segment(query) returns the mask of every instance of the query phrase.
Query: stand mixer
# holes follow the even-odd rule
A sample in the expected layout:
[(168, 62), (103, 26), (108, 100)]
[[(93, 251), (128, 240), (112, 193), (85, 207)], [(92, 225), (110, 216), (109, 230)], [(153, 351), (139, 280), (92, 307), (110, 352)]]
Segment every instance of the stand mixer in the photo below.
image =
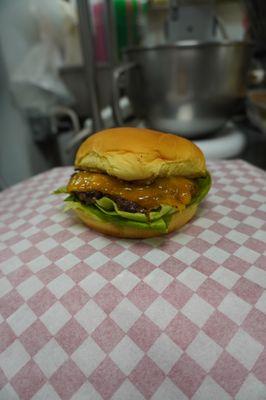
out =
[[(216, 36), (217, 26), (217, 18), (215, 14), (215, 6), (214, 1), (198, 1), (196, 4), (192, 2), (186, 2), (178, 0), (170, 0), (168, 17), (166, 24), (166, 40), (171, 43), (183, 40), (192, 40), (205, 41), (214, 40)], [(226, 34), (224, 28), (222, 34)]]
[(246, 80), (251, 50), (251, 44), (245, 41), (237, 41), (229, 40), (222, 23), (215, 15), (214, 1), (183, 2), (172, 0), (165, 23), (165, 34), (163, 43), (149, 45), (149, 38), (144, 38), (144, 45), (127, 48), (124, 52), (125, 63), (114, 70), (113, 79), (113, 106), (116, 125), (124, 125), (118, 105), (120, 80), (121, 75), (125, 75), (125, 87), (137, 118), (142, 119), (148, 127), (192, 138), (210, 134), (221, 129), (232, 116), (245, 96), (246, 88)]

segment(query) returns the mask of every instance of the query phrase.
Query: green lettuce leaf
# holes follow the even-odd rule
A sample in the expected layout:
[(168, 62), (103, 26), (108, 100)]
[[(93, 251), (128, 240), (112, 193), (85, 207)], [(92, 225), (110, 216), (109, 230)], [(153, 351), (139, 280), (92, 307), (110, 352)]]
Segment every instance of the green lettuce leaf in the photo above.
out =
[(197, 196), (195, 196), (190, 204), (190, 205), (194, 204), (198, 204), (201, 203), (208, 193), (211, 187), (212, 183), (212, 181), (210, 173), (207, 170), (207, 173), (205, 177), (197, 179), (197, 182), (199, 189)]
[(75, 196), (74, 194), (71, 194), (67, 196), (64, 200), (64, 202), (73, 201), (79, 202), (79, 201)]
[(97, 207), (93, 205), (87, 206), (83, 205), (78, 201), (74, 201), (69, 198), (66, 201), (66, 205), (63, 211), (67, 211), (72, 209), (79, 210), (92, 217), (102, 221), (109, 222), (122, 226), (132, 227), (140, 229), (153, 229), (161, 233), (167, 233), (167, 225), (163, 218), (156, 219), (156, 220), (149, 223), (136, 221), (123, 218), (119, 216), (109, 215), (103, 212)]
[(140, 222), (146, 222), (158, 220), (168, 213), (172, 214), (176, 212), (176, 208), (166, 205), (162, 205), (158, 211), (150, 212), (149, 217), (143, 213), (133, 213), (120, 210), (115, 202), (109, 198), (104, 197), (96, 201), (95, 205), (104, 213), (108, 215), (114, 216), (118, 216), (123, 218)]
[(51, 193), (56, 195), (59, 194), (66, 194), (68, 193), (67, 190), (66, 186), (62, 186), (64, 187), (60, 187)]

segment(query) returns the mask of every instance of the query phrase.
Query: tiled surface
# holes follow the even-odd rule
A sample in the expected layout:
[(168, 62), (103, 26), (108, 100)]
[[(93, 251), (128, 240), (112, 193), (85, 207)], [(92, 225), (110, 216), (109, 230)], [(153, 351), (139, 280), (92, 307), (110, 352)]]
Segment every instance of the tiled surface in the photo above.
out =
[(263, 172), (241, 161), (209, 163), (214, 182), (211, 192), (199, 211), (198, 217), (180, 231), (167, 237), (145, 240), (121, 240), (104, 237), (86, 228), (70, 215), (61, 212), (61, 198), (49, 195), (53, 189), (65, 183), (72, 171), (68, 168), (55, 169), (13, 187), (0, 195), (0, 326), (1, 343), (0, 368), (1, 399), (41, 400), (46, 399), (99, 400), (103, 399), (128, 400), (151, 399), (155, 400), (266, 399), (266, 214), (266, 178)]

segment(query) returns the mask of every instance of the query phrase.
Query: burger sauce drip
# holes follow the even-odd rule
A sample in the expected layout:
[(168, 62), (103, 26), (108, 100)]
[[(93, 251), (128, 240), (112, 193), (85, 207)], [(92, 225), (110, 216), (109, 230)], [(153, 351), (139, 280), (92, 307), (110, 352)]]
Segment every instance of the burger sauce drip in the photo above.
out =
[(70, 179), (67, 189), (68, 192), (83, 192), (98, 191), (103, 193), (103, 195), (110, 195), (119, 196), (135, 202), (144, 208), (151, 210), (157, 208), (162, 204), (168, 205), (182, 209), (191, 202), (191, 198), (197, 193), (197, 186), (193, 180), (181, 177), (174, 177), (158, 178), (150, 183), (143, 181), (136, 181), (132, 182), (124, 181), (118, 179), (110, 176), (98, 173), (92, 173), (84, 171), (81, 171), (74, 174)]

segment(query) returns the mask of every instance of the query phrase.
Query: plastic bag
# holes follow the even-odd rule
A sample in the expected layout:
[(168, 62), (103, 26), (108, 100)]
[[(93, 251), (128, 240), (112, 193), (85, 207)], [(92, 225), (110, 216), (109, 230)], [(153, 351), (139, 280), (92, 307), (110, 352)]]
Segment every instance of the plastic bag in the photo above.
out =
[(28, 1), (28, 7), (29, 11), (37, 23), (39, 34), (39, 39), (27, 52), (22, 60), (17, 66), (11, 76), (11, 90), (20, 108), (24, 110), (37, 110), (42, 113), (49, 113), (49, 110), (59, 103), (62, 105), (72, 105), (74, 101), (72, 96), (60, 78), (58, 71), (64, 62), (63, 58), (64, 54), (64, 32), (70, 27), (66, 23), (69, 19), (69, 9), (64, 6), (62, 0), (47, 0), (49, 1), (35, 3)]

